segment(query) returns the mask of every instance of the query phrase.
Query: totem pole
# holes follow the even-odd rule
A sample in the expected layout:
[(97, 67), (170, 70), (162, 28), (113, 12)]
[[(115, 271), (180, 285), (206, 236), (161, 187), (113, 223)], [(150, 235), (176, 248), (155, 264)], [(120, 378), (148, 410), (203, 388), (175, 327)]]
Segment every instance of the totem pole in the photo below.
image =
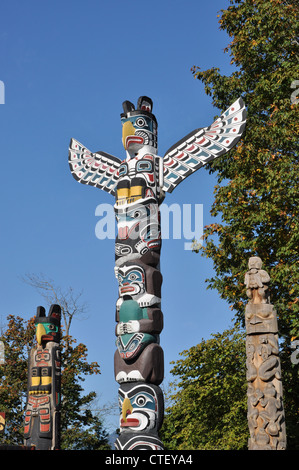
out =
[(286, 446), (285, 418), (284, 413), (280, 361), (279, 356), (277, 315), (274, 306), (270, 303), (269, 290), (270, 277), (267, 272), (262, 269), (262, 261), (258, 256), (250, 257), (248, 264), (249, 270), (245, 276), (245, 282), (247, 295), (250, 300), (245, 309), (246, 341), (248, 396), (248, 424), (250, 435), (248, 446), (249, 450), (285, 450)]
[(45, 309), (41, 306), (37, 308), (37, 314), (35, 318), (37, 345), (31, 349), (29, 359), (28, 376), (27, 399), (25, 416), (24, 437), (26, 446), (34, 446), (38, 450), (58, 450), (60, 447), (60, 427), (61, 379), (60, 338), (60, 331), (61, 309), (59, 305), (53, 304), (50, 308), (48, 316), (45, 315)]
[(162, 159), (157, 154), (157, 121), (152, 112), (153, 103), (150, 98), (143, 96), (138, 99), (137, 108), (129, 101), (124, 102), (121, 116), (122, 128), (122, 140), (126, 153), (126, 159), (122, 161), (115, 157), (101, 151), (92, 153), (76, 140), (71, 139), (69, 151), (69, 164), (73, 177), (81, 183), (97, 187), (106, 191), (115, 196), (116, 200), (114, 207), (118, 231), (115, 243), (115, 273), (119, 287), (119, 295), (116, 305), (116, 350), (114, 360), (115, 378), (119, 385), (120, 423), (120, 434), (114, 446), (119, 450), (145, 449), (152, 450), (164, 449), (158, 433), (163, 421), (164, 411), (164, 399), (160, 387), (164, 374), (163, 350), (160, 344), (159, 336), (163, 327), (163, 315), (161, 311), (161, 294), (162, 276), (160, 270), (161, 233), (159, 207), (165, 196), (165, 192), (171, 193), (178, 184), (206, 163), (227, 152), (238, 142), (244, 130), (246, 121), (246, 110), (241, 97), (209, 127), (195, 130), (170, 148)]

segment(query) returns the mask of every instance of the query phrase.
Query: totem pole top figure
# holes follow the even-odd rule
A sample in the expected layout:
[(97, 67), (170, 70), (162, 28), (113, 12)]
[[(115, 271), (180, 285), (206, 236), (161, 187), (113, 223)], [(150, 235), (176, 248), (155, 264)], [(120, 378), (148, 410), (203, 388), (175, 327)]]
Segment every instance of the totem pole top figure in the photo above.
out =
[[(171, 147), (162, 158), (157, 155), (157, 120), (152, 113), (153, 103), (150, 98), (143, 96), (138, 99), (137, 108), (129, 101), (123, 102), (123, 111), (121, 115), (123, 144), (126, 151), (126, 158), (122, 161), (116, 157), (101, 151), (92, 153), (75, 139), (71, 139), (69, 150), (69, 163), (72, 175), (78, 182), (102, 189), (117, 197), (117, 204), (130, 203), (140, 198), (150, 197), (143, 192), (148, 191), (161, 203), (166, 192), (171, 193), (178, 184), (205, 164), (226, 153), (237, 144), (245, 129), (247, 112), (242, 98), (237, 99), (211, 126), (194, 130)], [(134, 179), (136, 184), (131, 184)]]
[(122, 130), (122, 139), (123, 145), (127, 153), (127, 161), (137, 156), (143, 155), (146, 153), (152, 153), (157, 154), (157, 122), (156, 117), (152, 114), (153, 104), (152, 100), (147, 97), (143, 96), (138, 99), (137, 108), (135, 111), (135, 105), (128, 101), (123, 102), (123, 108), (124, 112), (121, 114)]
[(250, 300), (249, 302), (254, 304), (267, 303), (270, 301), (269, 296), (268, 285), (270, 281), (270, 276), (266, 271), (262, 269), (262, 260), (258, 256), (254, 256), (249, 258), (248, 265), (249, 271), (246, 272), (245, 276), (244, 283), (247, 289), (246, 291), (247, 295)]
[(53, 304), (50, 308), (49, 314), (46, 316), (44, 307), (40, 306), (37, 309), (37, 313), (35, 318), (36, 332), (36, 338), (39, 345), (43, 345), (49, 342), (60, 343), (60, 330), (61, 312), (61, 308), (59, 305)]

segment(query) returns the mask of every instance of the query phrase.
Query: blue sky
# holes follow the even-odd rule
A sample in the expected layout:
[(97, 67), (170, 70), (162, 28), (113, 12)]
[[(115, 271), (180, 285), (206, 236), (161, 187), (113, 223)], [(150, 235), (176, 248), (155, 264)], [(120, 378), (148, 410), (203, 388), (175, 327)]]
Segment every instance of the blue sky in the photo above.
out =
[[(76, 291), (83, 290), (83, 298), (89, 305), (88, 317), (74, 319), (70, 333), (89, 348), (89, 360), (99, 362), (103, 374), (86, 380), (86, 389), (99, 392), (99, 406), (117, 399), (118, 384), (114, 381), (113, 358), (115, 347), (115, 306), (118, 288), (114, 273), (114, 240), (99, 240), (94, 233), (99, 218), (94, 213), (100, 203), (113, 204), (112, 196), (97, 189), (78, 184), (72, 177), (67, 163), (69, 139), (73, 136), (92, 151), (102, 150), (123, 159), (125, 154), (121, 141), (120, 115), (124, 99), (136, 102), (140, 95), (150, 96), (154, 103), (154, 112), (158, 121), (158, 152), (162, 157), (168, 148), (195, 128), (210, 125), (219, 111), (213, 107), (200, 82), (192, 77), (190, 69), (194, 64), (204, 69), (218, 66), (224, 74), (231, 75), (230, 57), (223, 51), (230, 39), (219, 28), (217, 15), (230, 4), (227, 0), (216, 0), (212, 2), (165, 0), (147, 2), (79, 0), (68, 1), (2, 0), (0, 23), (0, 79), (5, 85), (5, 104), (0, 105), (0, 122), (2, 174), (1, 182), (0, 279), (0, 321), (4, 324), (8, 314), (19, 315), (27, 319), (34, 315), (38, 305), (44, 305), (44, 300), (35, 290), (19, 279), (27, 273), (43, 273), (64, 289), (71, 285)], [(184, 240), (169, 240), (162, 242), (161, 271), (163, 275), (162, 304), (165, 325), (160, 338), (165, 357), (165, 387), (171, 378), (169, 362), (179, 359), (179, 353), (231, 325), (232, 312), (216, 291), (207, 290), (205, 279), (214, 275), (212, 262), (184, 249)], [(215, 221), (210, 215), (215, 179), (204, 168), (184, 181), (164, 202), (168, 204), (203, 204), (203, 225)], [(106, 423), (110, 430), (117, 427), (117, 416), (111, 416)]]

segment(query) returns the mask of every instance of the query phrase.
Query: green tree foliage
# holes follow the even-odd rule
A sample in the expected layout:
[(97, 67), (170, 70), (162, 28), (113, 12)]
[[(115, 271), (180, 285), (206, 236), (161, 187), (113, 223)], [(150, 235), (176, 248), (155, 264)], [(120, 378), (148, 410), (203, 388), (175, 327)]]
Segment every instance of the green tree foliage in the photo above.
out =
[(63, 366), (62, 377), (62, 398), (61, 431), (62, 441), (61, 448), (67, 450), (100, 450), (111, 449), (107, 442), (108, 434), (103, 430), (102, 423), (98, 415), (91, 410), (91, 405), (96, 397), (96, 392), (90, 392), (86, 395), (83, 395), (84, 390), (81, 384), (85, 380), (85, 376), (101, 373), (97, 363), (87, 363), (87, 347), (81, 343), (76, 346), (76, 341), (69, 336), (62, 339), (62, 362)]
[(279, 311), (281, 333), (295, 336), (299, 334), (298, 257), (299, 226), (298, 211), (298, 186), (299, 106), (291, 103), (291, 84), (299, 76), (298, 47), (295, 40), (298, 33), (298, 3), (278, 0), (231, 0), (229, 8), (223, 11), (219, 21), (221, 29), (226, 31), (232, 39), (226, 50), (231, 56), (231, 62), (237, 69), (229, 76), (221, 75), (217, 67), (202, 72), (197, 66), (193, 68), (193, 75), (205, 84), (205, 92), (213, 97), (213, 105), (224, 111), (237, 97), (242, 96), (248, 109), (248, 117), (245, 135), (237, 147), (223, 157), (216, 160), (209, 167), (209, 171), (216, 174), (218, 181), (215, 191), (215, 200), (211, 212), (214, 217), (221, 215), (221, 223), (215, 223), (205, 227), (206, 244), (202, 253), (213, 260), (216, 274), (209, 285), (218, 290), (222, 297), (231, 303), (239, 318), (243, 318), (245, 294), (243, 282), (249, 256), (255, 254), (261, 257), (272, 279), (271, 299)]
[[(81, 384), (87, 375), (100, 374), (100, 369), (98, 363), (87, 363), (87, 347), (83, 343), (78, 344), (70, 335), (64, 335), (61, 340), (62, 358), (62, 435), (61, 449), (110, 449), (107, 440), (108, 436), (103, 427), (100, 417), (92, 411), (92, 405), (96, 395), (94, 391), (85, 395)], [(0, 411), (6, 411), (6, 428), (4, 438), (4, 444), (23, 444), (24, 409), (26, 402), (27, 379), (28, 373), (28, 359), (30, 348), (34, 345), (35, 331), (34, 318), (27, 321), (18, 316), (9, 315), (7, 328), (0, 338), (5, 346), (5, 364), (0, 366)]]
[(178, 378), (175, 384), (171, 384), (172, 393), (170, 397), (171, 405), (166, 411), (161, 436), (166, 449), (173, 450), (243, 450), (247, 448), (247, 442), (249, 435), (246, 416), (247, 412), (245, 349), (244, 332), (240, 332), (237, 327), (212, 335), (211, 339), (203, 340), (200, 344), (180, 353), (185, 358), (177, 361), (171, 373)]
[(5, 349), (5, 364), (0, 365), (0, 411), (6, 412), (5, 444), (18, 445), (23, 443), (24, 412), (24, 408), (26, 401), (27, 379), (28, 361), (29, 351), (33, 344), (33, 340), (35, 331), (33, 320), (25, 321), (19, 316), (10, 315), (7, 317), (8, 323), (7, 329), (0, 338), (3, 341)]
[(200, 250), (203, 255), (213, 260), (215, 276), (208, 280), (208, 287), (217, 289), (221, 297), (229, 302), (235, 313), (236, 321), (244, 322), (244, 310), (247, 300), (244, 285), (244, 275), (247, 269), (248, 258), (253, 255), (260, 256), (271, 279), (271, 301), (277, 309), (281, 339), (281, 351), (288, 444), (289, 448), (295, 448), (299, 440), (299, 402), (298, 389), (299, 367), (291, 361), (291, 341), (295, 338), (299, 339), (299, 303), (298, 244), (299, 240), (298, 189), (299, 104), (291, 99), (293, 82), (299, 79), (299, 51), (298, 42), (299, 10), (297, 1), (267, 0), (230, 0), (230, 6), (219, 15), (220, 29), (227, 32), (231, 40), (225, 51), (230, 54), (233, 71), (230, 76), (222, 75), (217, 67), (203, 71), (198, 67), (191, 68), (194, 76), (204, 84), (206, 93), (212, 97), (214, 105), (222, 111), (241, 95), (248, 110), (247, 132), (232, 151), (208, 165), (209, 172), (216, 175), (215, 199), (210, 213), (218, 220), (204, 228), (205, 245)]

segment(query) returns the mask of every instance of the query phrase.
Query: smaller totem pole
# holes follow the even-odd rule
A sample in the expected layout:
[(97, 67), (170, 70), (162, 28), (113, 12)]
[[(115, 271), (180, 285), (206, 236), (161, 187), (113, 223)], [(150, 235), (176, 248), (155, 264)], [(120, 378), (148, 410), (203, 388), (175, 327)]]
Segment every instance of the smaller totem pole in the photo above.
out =
[(30, 352), (28, 372), (28, 377), (27, 400), (25, 417), (24, 436), (26, 446), (34, 446), (38, 450), (56, 450), (60, 448), (60, 421), (61, 385), (60, 340), (60, 330), (61, 310), (60, 306), (55, 304), (50, 307), (48, 316), (45, 315), (45, 310), (42, 306), (37, 308), (37, 314), (35, 319), (37, 346), (33, 347)]
[(260, 257), (250, 257), (248, 265), (249, 269), (245, 276), (245, 283), (249, 300), (245, 310), (247, 368), (248, 396), (248, 424), (250, 435), (248, 446), (249, 450), (286, 450), (286, 436), (280, 361), (279, 357), (277, 316), (274, 307), (270, 302), (268, 286), (270, 278), (267, 272), (262, 269), (262, 262)]

